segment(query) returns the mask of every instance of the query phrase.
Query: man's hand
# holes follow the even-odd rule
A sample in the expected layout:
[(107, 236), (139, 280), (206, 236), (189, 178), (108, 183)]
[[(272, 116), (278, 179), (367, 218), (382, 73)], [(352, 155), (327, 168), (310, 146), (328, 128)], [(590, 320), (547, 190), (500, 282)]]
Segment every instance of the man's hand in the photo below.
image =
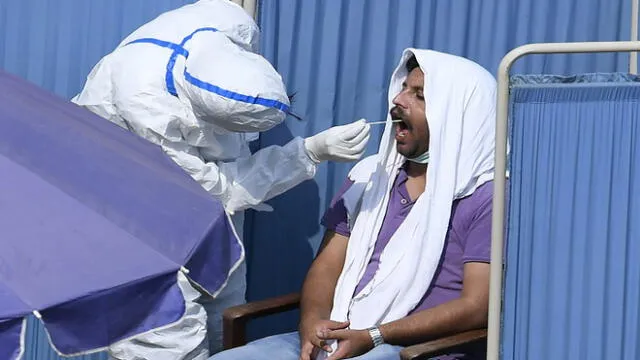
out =
[(343, 329), (341, 330), (325, 330), (318, 334), (320, 339), (324, 341), (337, 340), (338, 344), (336, 351), (327, 358), (327, 360), (337, 360), (355, 357), (366, 353), (374, 347), (372, 339), (367, 330), (349, 330)]
[(319, 336), (329, 331), (337, 331), (342, 329), (346, 329), (349, 325), (349, 321), (343, 322), (339, 322), (328, 320), (309, 320), (301, 322), (299, 329), (301, 350), (300, 351), (300, 360), (312, 360), (320, 349), (330, 352), (332, 348), (326, 344), (325, 340), (320, 338)]

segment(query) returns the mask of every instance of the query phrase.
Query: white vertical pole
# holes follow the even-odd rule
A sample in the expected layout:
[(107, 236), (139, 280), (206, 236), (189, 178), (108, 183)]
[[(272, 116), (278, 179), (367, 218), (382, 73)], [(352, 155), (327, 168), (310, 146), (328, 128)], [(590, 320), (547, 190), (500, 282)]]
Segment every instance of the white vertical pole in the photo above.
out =
[(259, 0), (229, 0), (235, 3), (244, 8), (247, 12), (252, 18), (256, 19), (256, 15), (257, 1)]
[[(630, 41), (638, 41), (638, 24), (639, 10), (640, 12), (639, 5), (639, 0), (631, 0), (631, 32)], [(630, 54), (629, 69), (630, 74), (638, 74), (638, 52), (631, 52)]]
[(250, 16), (256, 19), (257, 14), (256, 12), (257, 4), (257, 0), (244, 0), (242, 5), (244, 9), (248, 12)]

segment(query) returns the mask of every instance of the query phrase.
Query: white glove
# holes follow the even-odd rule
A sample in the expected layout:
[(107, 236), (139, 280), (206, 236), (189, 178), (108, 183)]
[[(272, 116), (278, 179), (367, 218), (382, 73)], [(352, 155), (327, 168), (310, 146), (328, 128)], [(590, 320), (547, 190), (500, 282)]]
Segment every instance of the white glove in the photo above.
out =
[(363, 154), (370, 136), (370, 126), (366, 122), (364, 118), (350, 124), (340, 126), (336, 126), (305, 139), (304, 144), (308, 155), (314, 162), (318, 163), (329, 160), (346, 162), (358, 160)]

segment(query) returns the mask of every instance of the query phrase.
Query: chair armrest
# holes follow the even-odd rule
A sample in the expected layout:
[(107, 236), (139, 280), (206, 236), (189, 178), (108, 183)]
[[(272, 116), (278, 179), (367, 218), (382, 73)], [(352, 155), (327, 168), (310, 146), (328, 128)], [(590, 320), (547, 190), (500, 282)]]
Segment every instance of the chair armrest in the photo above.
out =
[(486, 340), (487, 334), (487, 329), (477, 329), (437, 339), (416, 345), (410, 346), (402, 350), (400, 354), (402, 360), (411, 360), (428, 359), (433, 357), (440, 356), (462, 350), (466, 347)]
[(295, 309), (299, 307), (300, 297), (299, 292), (286, 295), (248, 303), (226, 309), (223, 314), (223, 341), (224, 349), (229, 349), (246, 344), (246, 325), (249, 320), (276, 314)]

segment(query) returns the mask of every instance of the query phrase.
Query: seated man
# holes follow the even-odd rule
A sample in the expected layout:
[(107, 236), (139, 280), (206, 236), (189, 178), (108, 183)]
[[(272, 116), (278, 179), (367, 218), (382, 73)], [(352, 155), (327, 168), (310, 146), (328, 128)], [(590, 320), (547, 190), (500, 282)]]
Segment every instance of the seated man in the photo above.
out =
[[(397, 359), (402, 347), (455, 333), (487, 326), (490, 244), (494, 165), (496, 84), (493, 77), (477, 64), (463, 58), (426, 50), (407, 49), (392, 78), (389, 93), (392, 119), (401, 121), (387, 123), (378, 154), (363, 160), (356, 165), (323, 219), (327, 230), (319, 253), (308, 273), (302, 290), (300, 332), (273, 336), (212, 356), (214, 360), (256, 359)], [(483, 359), (485, 350), (480, 348), (465, 354), (452, 354), (448, 359)]]

